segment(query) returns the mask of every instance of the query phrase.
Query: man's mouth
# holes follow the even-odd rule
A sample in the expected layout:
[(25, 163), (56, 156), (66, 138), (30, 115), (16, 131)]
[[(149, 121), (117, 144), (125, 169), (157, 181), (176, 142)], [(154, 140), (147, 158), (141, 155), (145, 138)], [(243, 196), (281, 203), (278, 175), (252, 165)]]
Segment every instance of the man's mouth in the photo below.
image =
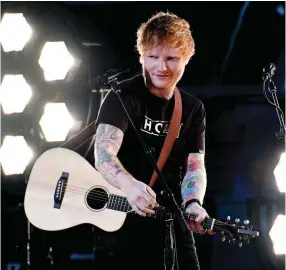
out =
[(155, 76), (160, 79), (165, 79), (169, 77), (169, 75), (157, 74)]

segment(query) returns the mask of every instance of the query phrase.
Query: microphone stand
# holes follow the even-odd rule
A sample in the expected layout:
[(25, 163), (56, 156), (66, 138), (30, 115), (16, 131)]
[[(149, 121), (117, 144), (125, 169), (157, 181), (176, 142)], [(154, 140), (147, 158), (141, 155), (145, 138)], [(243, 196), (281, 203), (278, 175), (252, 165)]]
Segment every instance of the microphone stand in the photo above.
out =
[[(279, 104), (276, 93), (276, 87), (274, 83), (269, 76), (265, 76), (263, 86), (264, 90), (263, 88), (265, 94), (268, 101), (271, 105), (275, 106), (279, 122), (280, 126), (280, 131), (275, 133), (276, 137), (279, 139), (285, 139), (285, 126), (283, 113), (279, 105)], [(269, 90), (272, 96), (274, 103), (271, 102), (268, 98), (265, 91), (265, 85), (268, 80), (269, 86)]]
[(189, 231), (187, 224), (184, 218), (183, 213), (177, 203), (175, 199), (173, 194), (169, 188), (164, 178), (159, 170), (150, 150), (144, 141), (141, 135), (137, 130), (122, 101), (120, 96), (121, 90), (117, 78), (110, 81), (111, 91), (113, 91), (117, 96), (130, 122), (152, 166), (156, 172), (160, 180), (159, 182), (163, 190), (161, 193), (168, 207), (166, 215), (166, 236), (165, 243), (164, 256), (165, 270), (173, 270), (175, 266), (175, 257), (176, 259), (175, 250), (175, 239), (173, 221), (176, 215), (183, 232)]

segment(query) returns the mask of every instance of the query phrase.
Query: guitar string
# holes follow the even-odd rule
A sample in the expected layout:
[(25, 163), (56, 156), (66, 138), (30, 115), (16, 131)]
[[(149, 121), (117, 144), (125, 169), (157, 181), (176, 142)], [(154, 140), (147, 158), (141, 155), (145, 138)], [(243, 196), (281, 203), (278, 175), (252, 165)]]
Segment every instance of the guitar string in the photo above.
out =
[[(131, 206), (128, 202), (126, 197), (125, 197), (118, 195), (114, 195), (119, 197), (115, 198), (117, 197), (113, 197), (115, 201), (111, 201), (110, 203), (111, 207), (113, 203), (115, 207), (117, 206), (127, 208), (125, 207), (130, 208)], [(94, 201), (104, 202), (108, 203), (109, 201), (108, 195), (103, 192), (97, 191), (96, 190), (97, 194), (95, 194), (89, 195), (89, 199), (90, 198)], [(85, 193), (74, 192), (79, 188), (74, 189), (74, 185), (73, 187), (72, 185), (70, 189), (70, 185), (66, 185), (66, 192), (67, 192), (80, 195), (84, 195)], [(226, 224), (218, 220), (215, 220), (215, 224), (220, 225), (231, 226), (230, 224)], [(195, 215), (191, 215), (187, 213), (185, 213), (183, 214), (189, 218), (191, 218), (190, 217), (194, 219), (195, 217)], [(80, 189), (84, 190), (83, 188)]]
[[(120, 204), (121, 202), (121, 206), (127, 207), (126, 206), (130, 207), (132, 206), (128, 203), (127, 198), (119, 195), (114, 195), (119, 197), (113, 197), (117, 199), (117, 201), (111, 201), (110, 205), (111, 204)], [(107, 202), (108, 202), (108, 197), (107, 193), (106, 196), (104, 192), (96, 191), (98, 193), (94, 195), (90, 195), (89, 197), (95, 200)], [(76, 191), (85, 191), (84, 193), (72, 192), (78, 194), (83, 195), (85, 194), (87, 190), (83, 188), (75, 187), (77, 186), (69, 185), (65, 184), (66, 189), (66, 191), (68, 186), (69, 190)], [(218, 220), (215, 220), (215, 224), (229, 226), (233, 227), (232, 226), (231, 224), (225, 224), (225, 223)], [(99, 196), (97, 196), (97, 194), (101, 195), (101, 197)], [(194, 214), (192, 218), (196, 218), (194, 216)], [(122, 200), (123, 201), (118, 201), (118, 200)], [(101, 200), (98, 200), (99, 199)], [(107, 201), (106, 200), (107, 198)]]
[[(73, 187), (75, 191), (76, 190), (80, 190), (85, 191), (84, 193), (77, 193), (83, 195), (86, 193), (87, 190), (86, 189), (71, 185), (66, 184), (62, 185), (65, 187), (69, 187), (69, 189), (70, 191)], [(107, 193), (106, 196), (104, 191), (101, 193), (100, 191), (96, 191), (96, 193), (95, 195), (91, 195), (88, 197), (97, 199), (99, 198), (96, 194), (103, 195), (100, 199), (101, 199), (105, 200), (105, 196), (109, 197)], [(220, 224), (218, 225), (232, 226), (231, 224), (227, 224), (218, 220), (215, 220), (215, 223)], [(115, 195), (118, 196), (118, 199), (126, 200), (127, 205), (129, 205), (131, 207), (127, 200), (127, 198), (120, 195)]]
[[(127, 207), (125, 206), (131, 207), (131, 206), (128, 202), (126, 197), (123, 197), (119, 195), (114, 195), (119, 197), (115, 198), (117, 197), (112, 197), (116, 200), (110, 202), (111, 205), (114, 204), (114, 206), (120, 206)], [(104, 202), (108, 203), (109, 199), (108, 200), (108, 195), (103, 192), (97, 191), (97, 194), (88, 195), (90, 196), (88, 197), (95, 201)], [(69, 188), (69, 185), (67, 189), (66, 187), (66, 192), (68, 192), (80, 195), (84, 195), (85, 193), (74, 192), (78, 190), (76, 190), (72, 188)], [(195, 218), (194, 214), (192, 218)], [(190, 215), (186, 213), (185, 215)]]
[[(224, 224), (224, 223), (217, 220), (215, 220), (215, 225), (212, 227), (220, 231), (223, 231), (231, 235), (233, 235), (233, 233), (220, 227), (216, 226), (217, 225), (227, 225), (229, 224)], [(116, 203), (114, 204), (120, 206), (124, 206), (125, 209), (126, 205), (129, 209), (131, 207), (129, 203), (128, 202), (127, 203), (125, 198), (122, 199), (126, 201), (124, 201), (120, 202), (122, 201), (113, 202)], [(190, 214), (186, 213), (183, 213), (184, 216), (188, 218), (192, 218)], [(82, 195), (82, 193), (69, 192), (72, 193)], [(99, 200), (101, 201), (108, 202), (108, 199), (107, 201), (105, 200)], [(70, 190), (65, 190), (68, 191), (73, 191), (69, 189)], [(93, 197), (95, 197), (94, 195)], [(111, 204), (113, 204), (112, 202)], [(128, 210), (127, 212), (129, 212)]]
[[(98, 200), (98, 198), (100, 202), (108, 200), (109, 196), (108, 194), (104, 192), (96, 191), (96, 194), (92, 193), (91, 195), (88, 195), (88, 197), (94, 199)], [(72, 193), (81, 195), (85, 195), (88, 190), (87, 190), (84, 192), (78, 192), (78, 190), (73, 188), (70, 188), (69, 186), (67, 187), (66, 187), (65, 191), (73, 191)], [(112, 196), (117, 196), (117, 198), (118, 200), (127, 201), (127, 198), (120, 195), (113, 194), (115, 195)]]
[[(108, 194), (105, 195), (105, 193), (104, 191), (96, 191), (96, 194), (94, 195), (89, 195), (90, 198), (94, 198), (96, 200), (100, 198), (100, 199), (103, 199), (98, 201), (102, 201), (101, 202), (106, 200), (106, 199), (108, 200)], [(86, 189), (77, 187), (72, 185), (64, 184), (64, 186), (69, 188), (69, 190), (75, 190), (73, 191), (81, 190), (86, 191), (83, 193), (77, 193), (83, 195), (84, 195), (87, 190)], [(122, 202), (118, 202), (118, 204), (124, 202), (124, 206), (128, 205), (129, 206), (131, 207), (126, 198), (119, 195), (115, 195), (119, 197), (118, 198), (120, 201), (121, 199), (123, 200)], [(215, 220), (215, 223), (217, 223), (221, 225), (226, 223), (220, 222), (222, 221)], [(97, 196), (97, 194), (101, 195), (101, 197), (99, 196)], [(117, 202), (111, 202), (112, 204)], [(107, 198), (105, 197), (106, 196), (107, 196)], [(194, 216), (193, 217), (194, 219)]]
[[(124, 207), (124, 209), (127, 207), (127, 209), (131, 207), (132, 209), (132, 207), (128, 202), (126, 197), (122, 197), (112, 197), (114, 198), (114, 202), (112, 199), (110, 202), (111, 207), (113, 205), (116, 207)], [(94, 195), (93, 195), (88, 196), (93, 200), (95, 201), (96, 200), (100, 202), (103, 202), (108, 203), (109, 200), (106, 194), (99, 192), (101, 191), (97, 191), (97, 194)], [(77, 191), (72, 188), (66, 188), (66, 192), (67, 192), (80, 195), (84, 195), (85, 193), (74, 192)], [(187, 214), (188, 213), (184, 213), (185, 215), (186, 216), (190, 218), (196, 218), (196, 216)], [(97, 196), (97, 195), (98, 194), (102, 196)], [(122, 210), (124, 210), (123, 209), (119, 208)], [(117, 195), (116, 195), (114, 196), (119, 196)], [(101, 194), (105, 194), (103, 195)]]
[[(85, 192), (83, 193), (77, 193), (83, 195), (88, 191), (86, 189), (78, 187), (73, 185), (69, 185), (65, 183), (63, 186), (65, 187), (69, 187), (69, 190), (73, 189), (75, 190), (79, 190), (79, 191), (81, 190)], [(102, 193), (99, 191), (95, 191), (98, 193), (94, 195), (91, 195), (88, 197), (98, 199), (99, 197), (96, 195), (99, 194), (104, 196), (100, 197), (101, 198), (104, 200), (105, 200), (105, 197), (106, 196), (109, 196), (106, 194), (106, 195), (105, 194), (104, 190)], [(130, 205), (127, 200), (127, 198), (120, 195), (115, 195), (118, 196), (118, 199), (126, 200), (126, 202), (129, 206)], [(225, 223), (218, 220), (215, 220), (215, 222), (221, 225), (223, 224), (227, 226), (233, 226), (230, 224), (225, 224)]]
[(215, 226), (213, 227), (220, 231), (226, 232), (227, 233), (231, 235), (229, 236), (231, 236), (235, 235), (231, 232), (220, 227)]

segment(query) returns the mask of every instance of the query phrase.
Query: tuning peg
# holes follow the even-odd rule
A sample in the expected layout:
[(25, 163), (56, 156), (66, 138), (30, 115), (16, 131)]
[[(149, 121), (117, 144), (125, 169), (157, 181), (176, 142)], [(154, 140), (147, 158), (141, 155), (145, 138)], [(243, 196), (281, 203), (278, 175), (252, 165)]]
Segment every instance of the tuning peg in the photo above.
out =
[(239, 242), (238, 247), (242, 247), (243, 243), (242, 245), (242, 242)]
[(231, 216), (227, 216), (227, 221), (230, 221), (231, 220)]
[(235, 223), (239, 223), (241, 221), (239, 220), (241, 219), (237, 218), (235, 219)]
[(249, 220), (244, 220), (244, 224), (247, 225), (249, 224)]
[(221, 237), (221, 241), (224, 242), (225, 242), (226, 238), (227, 237), (222, 236), (224, 237)]
[(230, 244), (235, 244), (235, 239), (232, 239), (230, 240), (229, 241)]

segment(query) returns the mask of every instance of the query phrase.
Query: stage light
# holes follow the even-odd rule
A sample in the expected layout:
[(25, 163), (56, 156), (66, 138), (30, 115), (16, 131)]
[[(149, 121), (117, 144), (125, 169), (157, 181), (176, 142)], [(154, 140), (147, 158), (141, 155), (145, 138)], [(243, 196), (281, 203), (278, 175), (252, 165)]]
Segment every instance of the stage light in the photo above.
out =
[(278, 188), (280, 192), (286, 192), (286, 157), (285, 153), (282, 153), (280, 157), (280, 159), (275, 169), (274, 168), (274, 173)]
[(48, 81), (61, 80), (65, 79), (66, 75), (75, 62), (73, 57), (69, 52), (64, 42), (62, 41), (60, 42), (47, 42), (43, 48), (38, 62), (42, 69), (43, 69), (45, 80)]
[(30, 100), (32, 95), (32, 91), (31, 88), (26, 81), (23, 75), (5, 75), (3, 79), (2, 83), (0, 87), (0, 101), (3, 108), (4, 113), (7, 114), (18, 113), (22, 113), (25, 108), (27, 104)]
[(26, 167), (29, 163), (32, 157), (33, 157), (33, 153), (30, 147), (28, 146), (26, 141), (23, 136), (6, 136), (4, 139), (2, 146), (0, 150), (0, 158), (3, 170), (6, 175), (21, 174), (25, 171)]
[(5, 13), (2, 19), (0, 26), (0, 41), (5, 52), (17, 51), (21, 51), (32, 36), (32, 29), (28, 23), (27, 22), (23, 14), (21, 13)]
[(73, 126), (74, 124), (74, 120), (71, 116), (67, 108), (65, 103), (47, 103), (44, 110), (44, 113), (40, 120), (40, 125), (44, 134), (45, 137), (48, 142), (63, 141), (65, 140), (70, 130)]
[(278, 215), (269, 233), (271, 239), (273, 243), (273, 246), (275, 254), (286, 254), (286, 240), (285, 242), (286, 236), (286, 229), (285, 231), (286, 225), (286, 216), (284, 215)]
[(279, 4), (276, 8), (277, 13), (281, 16), (284, 16), (285, 14), (285, 10), (284, 6), (280, 4), (280, 6)]

